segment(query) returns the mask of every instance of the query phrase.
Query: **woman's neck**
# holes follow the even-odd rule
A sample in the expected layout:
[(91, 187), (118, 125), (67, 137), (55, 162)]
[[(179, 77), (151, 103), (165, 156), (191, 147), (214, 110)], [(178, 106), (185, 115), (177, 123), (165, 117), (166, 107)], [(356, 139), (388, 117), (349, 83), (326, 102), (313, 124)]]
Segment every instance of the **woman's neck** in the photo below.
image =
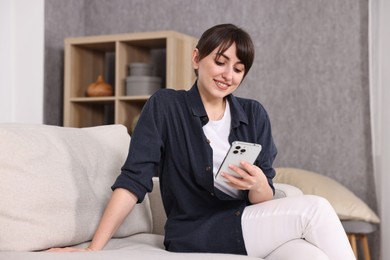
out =
[(203, 101), (204, 106), (208, 116), (209, 120), (216, 121), (220, 120), (223, 116), (226, 108), (226, 99), (224, 98), (222, 99), (214, 100), (213, 102)]

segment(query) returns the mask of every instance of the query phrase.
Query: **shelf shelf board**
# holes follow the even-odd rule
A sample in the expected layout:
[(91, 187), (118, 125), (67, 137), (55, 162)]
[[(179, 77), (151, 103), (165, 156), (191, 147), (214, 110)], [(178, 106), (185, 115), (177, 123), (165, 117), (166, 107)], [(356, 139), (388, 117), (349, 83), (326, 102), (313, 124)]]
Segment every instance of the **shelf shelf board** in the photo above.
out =
[(139, 96), (123, 96), (119, 98), (119, 100), (124, 101), (145, 101), (150, 98), (150, 95), (143, 95)]
[(145, 101), (150, 98), (150, 95), (142, 95), (138, 96), (122, 96), (117, 98), (112, 96), (108, 97), (78, 97), (70, 98), (70, 102), (77, 103), (109, 103), (113, 102), (117, 99), (121, 101)]
[(115, 97), (111, 96), (107, 97), (80, 97), (70, 98), (70, 102), (79, 103), (111, 103), (115, 101)]

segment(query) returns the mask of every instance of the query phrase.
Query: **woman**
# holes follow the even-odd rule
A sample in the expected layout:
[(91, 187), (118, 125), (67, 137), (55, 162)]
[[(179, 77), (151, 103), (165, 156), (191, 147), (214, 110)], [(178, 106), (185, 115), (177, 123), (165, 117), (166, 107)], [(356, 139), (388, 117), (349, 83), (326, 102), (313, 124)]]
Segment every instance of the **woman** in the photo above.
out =
[[(191, 58), (197, 79), (190, 91), (160, 90), (150, 98), (144, 108), (132, 137), (128, 156), (121, 173), (112, 187), (114, 191), (93, 239), (87, 250), (101, 250), (136, 204), (142, 201), (146, 193), (152, 190), (152, 177), (159, 171), (162, 198), (168, 219), (165, 228), (165, 246), (167, 250), (177, 252), (206, 252), (244, 254), (261, 257), (265, 257), (277, 247), (292, 239), (303, 238), (320, 248), (332, 259), (355, 259), (337, 215), (327, 201), (316, 196), (306, 196), (276, 200), (271, 200), (274, 192), (272, 180), (275, 174), (272, 165), (277, 152), (272, 138), (270, 122), (266, 111), (257, 101), (235, 97), (232, 94), (239, 86), (251, 67), (254, 59), (254, 48), (251, 38), (245, 31), (230, 24), (221, 24), (208, 29), (201, 37)], [(232, 142), (237, 140), (261, 144), (262, 150), (255, 163), (245, 162), (229, 167), (241, 177), (239, 178), (223, 173), (225, 181), (216, 181), (214, 177)]]

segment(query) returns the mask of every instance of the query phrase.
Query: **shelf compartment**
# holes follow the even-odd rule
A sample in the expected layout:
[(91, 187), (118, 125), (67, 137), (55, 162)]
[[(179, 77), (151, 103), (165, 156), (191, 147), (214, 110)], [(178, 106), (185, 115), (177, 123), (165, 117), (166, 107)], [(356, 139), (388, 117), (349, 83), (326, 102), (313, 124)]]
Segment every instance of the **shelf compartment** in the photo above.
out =
[(73, 127), (89, 127), (101, 125), (114, 124), (115, 122), (115, 104), (113, 101), (105, 100), (98, 100), (94, 101), (90, 101), (74, 102), (70, 102), (70, 107), (71, 115), (69, 125)]
[(129, 134), (131, 134), (134, 127), (134, 120), (140, 115), (141, 111), (147, 100), (145, 99), (137, 99), (139, 100), (134, 99), (136, 100), (123, 100), (118, 102), (117, 104), (116, 111), (117, 111), (116, 116), (116, 122), (123, 125), (127, 127)]
[(151, 76), (156, 76), (162, 79), (161, 89), (165, 87), (166, 75), (166, 54), (167, 38), (158, 38), (156, 39), (124, 41), (117, 42), (117, 46), (118, 52), (116, 59), (117, 74), (116, 81), (119, 82), (117, 91), (119, 96), (126, 96), (126, 79), (129, 75), (129, 64), (134, 62), (138, 62), (152, 64), (154, 67), (154, 74)]
[(85, 97), (88, 86), (95, 81), (99, 75), (103, 76), (106, 82), (112, 85), (115, 90), (115, 42), (105, 42), (103, 43), (96, 43), (68, 45), (67, 48), (69, 48), (68, 52), (71, 60), (70, 67), (66, 70), (69, 73), (65, 75), (65, 80), (70, 80), (70, 90), (69, 97)]

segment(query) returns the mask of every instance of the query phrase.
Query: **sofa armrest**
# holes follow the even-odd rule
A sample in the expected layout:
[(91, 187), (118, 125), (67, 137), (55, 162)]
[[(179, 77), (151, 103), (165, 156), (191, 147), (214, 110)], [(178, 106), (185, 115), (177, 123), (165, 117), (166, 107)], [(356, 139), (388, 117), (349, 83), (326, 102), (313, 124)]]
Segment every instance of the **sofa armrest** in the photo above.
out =
[(153, 177), (153, 188), (152, 192), (148, 195), (149, 197), (152, 215), (153, 224), (153, 228), (152, 232), (153, 234), (157, 234), (164, 235), (164, 229), (165, 223), (167, 219), (163, 205), (160, 190), (159, 178), (157, 177)]
[(274, 183), (275, 192), (274, 199), (278, 199), (280, 198), (294, 196), (299, 195), (303, 195), (303, 192), (298, 188), (294, 186), (288, 184), (278, 183)]

